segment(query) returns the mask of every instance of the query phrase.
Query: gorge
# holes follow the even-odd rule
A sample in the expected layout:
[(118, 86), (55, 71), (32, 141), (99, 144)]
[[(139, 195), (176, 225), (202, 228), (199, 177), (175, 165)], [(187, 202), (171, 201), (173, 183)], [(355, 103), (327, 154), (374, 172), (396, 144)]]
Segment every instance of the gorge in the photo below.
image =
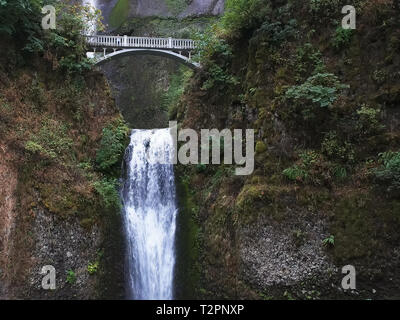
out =
[[(357, 13), (357, 29), (341, 29), (342, 8), (348, 2), (340, 0), (192, 0), (119, 0), (71, 1), (57, 18), (57, 30), (40, 30), (40, 0), (3, 0), (0, 4), (0, 276), (0, 299), (286, 299), (395, 299), (399, 298), (400, 228), (400, 131), (400, 30), (398, 1), (357, 0), (353, 3)], [(73, 5), (81, 2), (93, 4), (102, 11), (107, 28), (96, 35), (155, 38), (194, 39), (200, 43), (195, 54), (200, 67), (192, 69), (164, 57), (143, 55), (118, 56), (96, 67), (86, 54), (89, 50), (83, 31), (87, 26)], [(226, 151), (224, 132), (253, 130), (254, 161), (250, 175), (236, 175), (234, 164), (224, 163), (205, 164), (201, 161), (171, 165), (149, 163), (149, 152), (162, 158), (171, 156), (174, 138), (166, 129), (173, 120), (179, 130), (189, 129), (198, 136), (216, 129), (219, 155)], [(53, 265), (56, 271), (56, 290), (43, 290), (40, 271), (44, 265)], [(342, 267), (353, 266), (357, 277), (356, 290), (342, 287)], [(211, 140), (198, 142), (199, 151)], [(187, 139), (176, 142), (178, 150)]]

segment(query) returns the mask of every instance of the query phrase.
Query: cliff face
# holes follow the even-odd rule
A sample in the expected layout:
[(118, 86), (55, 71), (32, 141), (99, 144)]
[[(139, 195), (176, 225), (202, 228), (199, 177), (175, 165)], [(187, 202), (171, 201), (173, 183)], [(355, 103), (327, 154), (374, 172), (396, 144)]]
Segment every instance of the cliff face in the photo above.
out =
[[(14, 67), (10, 73), (10, 63), (2, 64), (0, 70), (0, 221), (0, 297), (24, 299), (59, 299), (111, 297), (123, 297), (123, 272), (119, 269), (122, 264), (115, 264), (113, 260), (122, 261), (122, 246), (118, 208), (107, 206), (101, 187), (105, 184), (104, 175), (96, 167), (96, 155), (101, 147), (103, 129), (121, 121), (121, 117), (112, 100), (107, 82), (101, 74), (94, 72), (87, 73), (84, 77), (66, 76), (53, 68), (47, 59), (33, 57), (30, 67)], [(51, 265), (56, 268), (56, 291), (42, 289), (42, 266)]]
[(206, 16), (214, 16), (222, 14), (224, 9), (224, 0), (129, 0), (98, 0), (96, 4), (98, 8), (102, 10), (106, 22), (110, 23), (110, 16), (118, 14), (120, 19), (128, 19), (158, 16), (157, 17), (171, 18), (173, 17), (182, 19), (184, 18)]
[[(255, 129), (256, 143), (255, 171), (249, 176), (235, 176), (231, 166), (180, 166), (178, 175), (183, 185), (184, 215), (193, 233), (187, 235), (186, 255), (192, 259), (192, 267), (185, 267), (197, 289), (194, 295), (207, 298), (308, 299), (331, 298), (398, 298), (400, 278), (396, 271), (399, 267), (399, 190), (396, 186), (400, 146), (398, 121), (399, 99), (400, 31), (397, 2), (360, 1), (357, 5), (357, 30), (347, 32), (336, 26), (343, 17), (336, 11), (346, 1), (319, 1), (315, 6), (309, 1), (254, 1), (246, 14), (238, 5), (217, 29), (222, 36), (213, 39), (204, 53), (203, 67), (186, 88), (177, 111), (177, 118), (182, 126), (198, 130), (206, 128)], [(341, 286), (341, 268), (349, 264), (355, 266), (357, 275), (357, 292), (344, 292)], [(313, 95), (320, 90), (334, 94)], [(324, 98), (332, 99), (327, 104), (321, 103)]]

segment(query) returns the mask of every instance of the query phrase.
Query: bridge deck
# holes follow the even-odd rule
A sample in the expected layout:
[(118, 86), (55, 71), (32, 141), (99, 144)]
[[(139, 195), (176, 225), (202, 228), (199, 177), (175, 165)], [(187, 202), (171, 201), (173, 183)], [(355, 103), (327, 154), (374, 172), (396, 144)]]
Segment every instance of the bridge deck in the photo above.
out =
[(152, 48), (156, 49), (188, 51), (196, 49), (196, 41), (189, 39), (158, 38), (146, 37), (140, 37), (118, 36), (94, 35), (87, 35), (86, 38), (88, 45), (92, 47), (111, 48), (141, 48), (148, 49)]

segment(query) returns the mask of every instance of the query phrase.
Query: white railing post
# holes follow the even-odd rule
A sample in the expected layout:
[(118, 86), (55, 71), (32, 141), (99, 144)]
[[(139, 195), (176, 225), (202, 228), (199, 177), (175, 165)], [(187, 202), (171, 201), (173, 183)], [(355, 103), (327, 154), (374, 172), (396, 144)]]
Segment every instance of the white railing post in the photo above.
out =
[[(109, 47), (113, 48), (120, 47), (127, 47), (150, 48), (157, 48), (162, 49), (177, 50), (177, 48), (180, 52), (183, 50), (191, 50), (196, 49), (196, 41), (189, 39), (175, 39), (171, 37), (165, 38), (137, 37), (129, 37), (126, 35), (121, 36), (93, 35), (85, 35), (86, 42), (93, 47), (98, 46), (105, 48)], [(189, 53), (190, 58), (192, 53)]]

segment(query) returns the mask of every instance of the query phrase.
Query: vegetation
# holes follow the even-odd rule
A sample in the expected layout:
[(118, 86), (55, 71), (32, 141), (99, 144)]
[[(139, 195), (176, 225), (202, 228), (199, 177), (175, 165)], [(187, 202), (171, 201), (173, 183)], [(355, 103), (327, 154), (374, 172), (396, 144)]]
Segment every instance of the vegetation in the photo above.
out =
[(38, 153), (43, 156), (54, 159), (66, 153), (72, 156), (74, 155), (69, 153), (74, 142), (67, 136), (67, 128), (65, 124), (60, 124), (53, 120), (49, 119), (43, 121), (42, 126), (40, 130), (37, 134), (31, 134), (31, 140), (26, 141), (25, 148), (32, 153)]
[[(235, 277), (237, 261), (243, 261), (243, 250), (246, 231), (252, 232), (251, 241), (258, 241), (260, 225), (279, 226), (288, 234), (294, 233), (288, 226), (296, 225), (294, 236), (296, 246), (303, 246), (302, 234), (306, 232), (298, 226), (298, 221), (312, 221), (316, 218), (328, 217), (323, 224), (330, 236), (321, 241), (323, 246), (336, 263), (357, 263), (365, 266), (365, 273), (381, 276), (384, 272), (370, 269), (378, 260), (384, 265), (393, 262), (391, 254), (398, 242), (397, 229), (400, 225), (399, 212), (398, 162), (400, 146), (398, 124), (399, 79), (396, 75), (399, 65), (398, 54), (400, 35), (398, 31), (398, 6), (391, 0), (374, 1), (358, 0), (354, 5), (357, 9), (357, 30), (349, 30), (339, 27), (342, 16), (338, 8), (347, 3), (337, 0), (278, 1), (232, 0), (226, 2), (226, 11), (222, 19), (202, 34), (198, 34), (201, 68), (194, 76), (176, 109), (178, 121), (185, 126), (195, 128), (201, 123), (209, 128), (255, 128), (256, 140), (255, 172), (247, 177), (234, 177), (221, 173), (225, 167), (197, 166), (184, 170), (189, 188), (195, 189), (194, 206), (201, 207), (201, 241), (199, 262), (205, 271), (202, 277), (204, 294), (219, 298), (236, 296), (230, 288), (240, 288), (241, 297), (261, 296), (259, 291), (249, 283), (242, 287), (243, 282)], [(330, 290), (323, 290), (322, 295), (335, 296)], [(380, 251), (379, 259), (372, 253)]]
[(373, 171), (377, 183), (379, 183), (386, 187), (386, 190), (389, 195), (396, 196), (400, 196), (400, 152), (395, 152), (390, 151), (379, 154), (379, 160), (381, 165)]
[[(42, 0), (2, 0), (0, 3), (0, 33), (4, 36), (14, 37), (18, 40), (16, 42), (20, 41), (24, 44), (23, 49), (30, 52), (40, 51), (43, 50), (43, 43), (41, 39), (41, 32), (40, 24), (36, 23), (42, 19), (41, 9), (44, 5)], [(49, 3), (54, 3), (54, 1)]]
[(113, 210), (118, 212), (118, 211), (121, 207), (120, 197), (118, 191), (118, 183), (117, 179), (113, 178), (103, 178), (100, 180), (93, 183), (94, 187), (97, 192), (101, 195), (105, 208), (109, 209), (113, 209)]
[(96, 274), (98, 270), (99, 266), (99, 262), (97, 261), (93, 263), (89, 263), (87, 267), (87, 270), (90, 275)]
[(293, 102), (294, 108), (299, 109), (305, 121), (316, 117), (316, 111), (314, 106), (318, 106), (322, 108), (330, 107), (338, 98), (338, 94), (342, 90), (349, 87), (348, 86), (341, 84), (338, 79), (334, 74), (326, 73), (319, 73), (308, 78), (303, 84), (290, 87), (286, 92), (285, 97)]
[(343, 29), (342, 27), (338, 27), (335, 32), (335, 34), (334, 38), (332, 42), (333, 47), (337, 50), (343, 49), (349, 45), (351, 40), (354, 33), (352, 29)]
[(77, 278), (75, 272), (73, 270), (69, 270), (68, 269), (67, 274), (66, 280), (68, 284), (72, 285), (76, 283)]
[(96, 163), (99, 169), (104, 172), (115, 173), (113, 174), (119, 175), (119, 172), (114, 170), (119, 166), (122, 159), (124, 153), (129, 130), (125, 123), (119, 119), (113, 123), (109, 124), (106, 128), (103, 129), (102, 136), (99, 149), (96, 155)]
[(334, 237), (335, 236), (331, 235), (330, 236), (326, 238), (321, 242), (326, 246), (331, 245), (329, 246), (334, 246), (335, 240), (334, 241)]
[(118, 0), (118, 1), (112, 10), (110, 15), (109, 22), (110, 26), (113, 28), (117, 28), (121, 26), (123, 22), (127, 19), (130, 7), (129, 4), (129, 0)]

